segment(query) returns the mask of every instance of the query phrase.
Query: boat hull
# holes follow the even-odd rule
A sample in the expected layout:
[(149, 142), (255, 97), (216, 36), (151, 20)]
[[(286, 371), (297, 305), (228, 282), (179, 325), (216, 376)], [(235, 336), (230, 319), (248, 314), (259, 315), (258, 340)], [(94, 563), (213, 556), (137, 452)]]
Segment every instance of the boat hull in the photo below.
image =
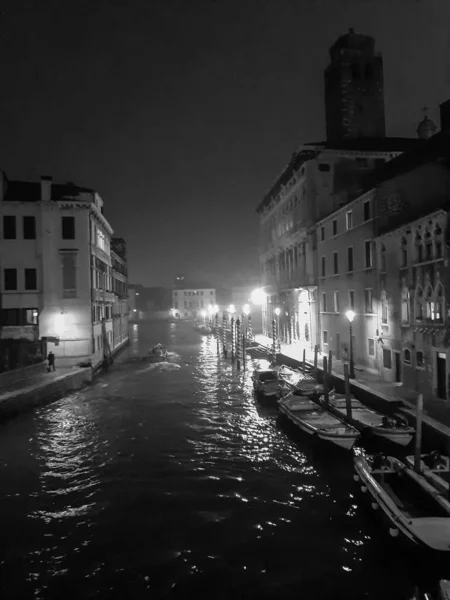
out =
[(375, 436), (381, 439), (387, 440), (400, 446), (405, 447), (412, 441), (413, 437), (413, 433), (408, 431), (396, 430), (387, 428), (379, 427), (371, 427), (370, 432)]

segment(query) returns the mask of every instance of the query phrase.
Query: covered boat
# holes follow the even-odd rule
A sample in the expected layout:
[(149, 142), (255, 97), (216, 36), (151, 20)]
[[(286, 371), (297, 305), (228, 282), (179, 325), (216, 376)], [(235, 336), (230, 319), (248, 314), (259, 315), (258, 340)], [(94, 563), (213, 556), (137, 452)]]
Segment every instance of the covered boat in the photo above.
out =
[(344, 449), (351, 449), (353, 445), (360, 435), (358, 430), (352, 426), (347, 424), (337, 417), (328, 412), (311, 400), (303, 395), (299, 394), (298, 390), (294, 390), (284, 398), (278, 401), (279, 410), (291, 421), (303, 431), (318, 438), (332, 443)]
[(282, 382), (279, 378), (276, 370), (270, 369), (268, 370), (255, 370), (252, 375), (253, 387), (255, 393), (259, 399), (271, 399), (276, 400), (281, 396)]
[[(428, 454), (421, 454), (420, 471), (421, 475), (438, 491), (448, 497), (449, 493), (449, 472), (450, 470), (449, 457), (441, 455), (437, 450)], [(415, 456), (407, 456), (405, 462), (412, 468), (414, 468), (415, 462)]]
[(351, 400), (352, 416), (350, 420), (346, 413), (346, 396), (342, 394), (330, 394), (329, 401), (331, 410), (337, 414), (342, 416), (345, 420), (349, 420), (352, 424), (362, 431), (367, 430), (372, 434), (379, 438), (385, 439), (402, 446), (407, 446), (413, 438), (414, 432), (414, 428), (410, 427), (405, 419), (399, 416), (388, 417), (367, 407), (351, 395)]
[(390, 521), (390, 533), (394, 538), (401, 534), (414, 545), (431, 550), (450, 552), (450, 503), (439, 494), (424, 478), (416, 473), (406, 465), (394, 457), (381, 455), (369, 456), (361, 448), (354, 450), (355, 481), (359, 482), (362, 491), (372, 496), (372, 508), (381, 509)]

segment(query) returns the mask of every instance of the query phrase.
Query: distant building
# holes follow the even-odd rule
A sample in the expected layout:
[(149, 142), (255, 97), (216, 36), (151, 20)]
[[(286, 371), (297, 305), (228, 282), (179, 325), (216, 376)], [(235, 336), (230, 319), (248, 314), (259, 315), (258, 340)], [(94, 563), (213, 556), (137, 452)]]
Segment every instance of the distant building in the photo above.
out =
[[(112, 350), (113, 337), (112, 310), (115, 299), (112, 288), (110, 244), (112, 229), (103, 214), (103, 199), (93, 190), (79, 187), (72, 184), (53, 184), (51, 177), (42, 177), (40, 182), (9, 181), (2, 172), (0, 184), (0, 211), (3, 228), (0, 244), (1, 268), (1, 333), (3, 353), (1, 360), (3, 368), (10, 368), (33, 360), (29, 342), (33, 342), (42, 354), (52, 350), (57, 358), (57, 363), (70, 365), (88, 361), (97, 366)], [(27, 346), (28, 359), (18, 357)]]
[(174, 289), (172, 292), (172, 312), (174, 317), (178, 319), (196, 319), (202, 317), (202, 311), (208, 312), (210, 306), (215, 307), (216, 303), (216, 290), (204, 284), (201, 286), (195, 286), (192, 283), (183, 288)]
[(162, 287), (147, 287), (137, 284), (129, 284), (129, 319), (135, 322), (138, 321), (168, 318), (170, 314), (171, 296), (168, 298), (167, 290)]

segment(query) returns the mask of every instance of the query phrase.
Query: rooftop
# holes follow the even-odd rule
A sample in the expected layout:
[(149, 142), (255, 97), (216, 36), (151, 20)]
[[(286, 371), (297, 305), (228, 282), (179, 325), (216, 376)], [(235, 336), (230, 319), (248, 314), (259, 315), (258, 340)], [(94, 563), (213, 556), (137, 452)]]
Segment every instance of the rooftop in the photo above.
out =
[[(5, 178), (5, 190), (4, 201), (37, 202), (41, 200), (41, 182), (14, 181), (10, 181)], [(87, 193), (94, 194), (94, 190), (77, 186), (71, 183), (61, 184), (55, 184), (51, 183), (51, 200), (57, 201)]]

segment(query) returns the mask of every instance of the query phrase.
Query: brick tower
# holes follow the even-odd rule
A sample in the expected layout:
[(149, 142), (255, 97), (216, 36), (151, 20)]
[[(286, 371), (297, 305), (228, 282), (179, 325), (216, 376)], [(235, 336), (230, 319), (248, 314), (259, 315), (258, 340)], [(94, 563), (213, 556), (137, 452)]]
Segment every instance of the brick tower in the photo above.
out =
[(385, 124), (383, 74), (383, 64), (381, 54), (375, 52), (375, 40), (370, 36), (355, 33), (351, 28), (348, 33), (339, 37), (335, 43), (330, 49), (330, 63), (325, 71), (325, 90), (326, 124), (327, 141), (333, 144), (349, 138), (364, 137), (385, 137)]

